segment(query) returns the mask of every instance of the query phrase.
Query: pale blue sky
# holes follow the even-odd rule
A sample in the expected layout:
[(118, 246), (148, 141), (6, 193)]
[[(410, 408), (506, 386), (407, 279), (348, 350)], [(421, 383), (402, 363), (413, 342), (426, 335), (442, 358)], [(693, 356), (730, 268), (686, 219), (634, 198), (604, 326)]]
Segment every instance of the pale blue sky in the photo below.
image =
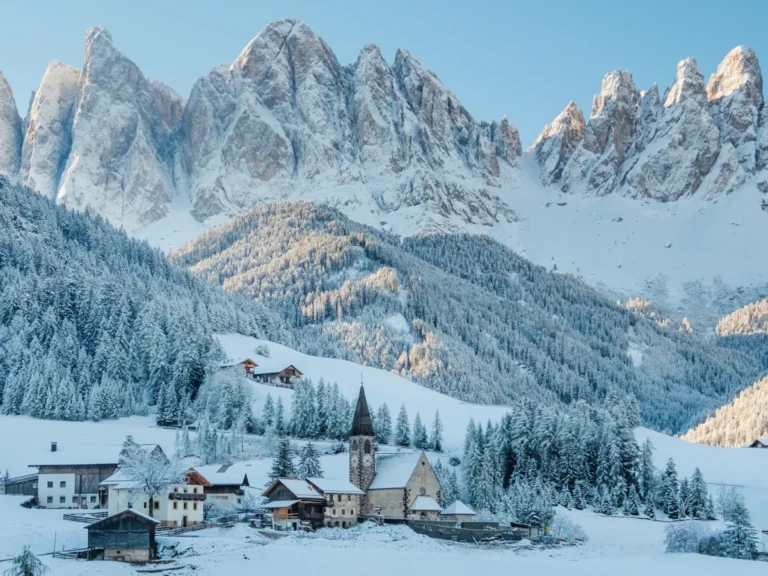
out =
[(163, 80), (186, 98), (194, 81), (218, 64), (231, 63), (243, 47), (270, 21), (286, 17), (302, 19), (330, 44), (342, 64), (352, 63), (365, 43), (377, 43), (390, 63), (398, 46), (408, 48), (425, 67), (435, 72), (477, 119), (494, 120), (505, 114), (520, 129), (524, 146), (528, 146), (542, 128), (573, 99), (588, 115), (592, 97), (606, 72), (618, 68), (631, 70), (640, 89), (657, 82), (662, 90), (673, 81), (677, 61), (694, 55), (707, 78), (728, 50), (739, 44), (749, 45), (768, 63), (768, 2), (760, 0), (626, 1), (539, 0), (532, 2), (470, 0), (358, 2), (335, 0), (217, 0), (213, 2), (158, 0), (107, 1), (103, 0), (3, 0), (0, 23), (0, 68), (12, 85), (22, 116), (49, 60), (57, 59), (76, 66), (82, 65), (84, 33), (89, 26), (103, 24), (111, 31), (115, 44), (153, 79)]

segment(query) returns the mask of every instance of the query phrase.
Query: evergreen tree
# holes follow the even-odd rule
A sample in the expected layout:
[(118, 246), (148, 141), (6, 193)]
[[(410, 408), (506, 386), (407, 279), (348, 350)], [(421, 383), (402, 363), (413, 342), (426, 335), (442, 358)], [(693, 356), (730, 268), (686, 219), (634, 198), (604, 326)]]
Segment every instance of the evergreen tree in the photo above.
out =
[(677, 473), (674, 461), (671, 457), (667, 463), (665, 471), (662, 477), (661, 495), (662, 509), (670, 519), (675, 519), (679, 518), (681, 513), (679, 501), (679, 486), (677, 477)]
[(268, 393), (263, 407), (262, 418), (265, 427), (271, 427), (275, 425), (275, 406), (273, 398), (271, 394), (272, 393)]
[(653, 499), (652, 498), (648, 498), (645, 505), (643, 512), (648, 518), (655, 519), (655, 512), (654, 508)]
[(698, 466), (691, 477), (689, 503), (689, 513), (694, 518), (703, 520), (708, 519), (708, 504), (709, 498), (707, 485)]
[(440, 418), (439, 411), (436, 410), (434, 420), (432, 426), (431, 435), (429, 443), (429, 447), (436, 452), (442, 452), (443, 446), (443, 441), (442, 437), (443, 433), (443, 426)]
[(49, 572), (49, 568), (39, 560), (35, 554), (31, 552), (29, 546), (24, 546), (22, 552), (17, 556), (12, 559), (10, 567), (4, 572), (5, 576), (43, 576)]
[(680, 513), (681, 517), (685, 517), (690, 516), (690, 497), (691, 497), (688, 479), (684, 477), (680, 484), (679, 499), (680, 507)]
[(722, 538), (725, 555), (732, 558), (749, 559), (753, 559), (757, 552), (757, 538), (755, 530), (751, 524), (750, 515), (744, 503), (743, 497), (739, 497), (734, 501), (731, 513), (731, 517), (723, 534)]
[(377, 411), (375, 421), (375, 430), (377, 442), (382, 445), (387, 444), (390, 442), (392, 434), (392, 422), (390, 413), (387, 404), (383, 403)]
[(429, 444), (426, 428), (423, 424), (419, 413), (417, 413), (414, 421), (413, 428), (412, 443), (413, 447), (424, 450), (428, 448)]
[(282, 437), (279, 441), (273, 457), (272, 465), (269, 476), (270, 480), (273, 481), (278, 478), (291, 478), (296, 476), (296, 471), (293, 458), (294, 450), (290, 439), (286, 437)]
[(300, 454), (300, 461), (297, 471), (299, 478), (323, 478), (323, 473), (319, 459), (319, 455), (312, 442), (310, 441), (305, 445)]
[(278, 396), (278, 399), (276, 403), (274, 421), (274, 427), (276, 432), (278, 436), (284, 436), (287, 432), (285, 420), (284, 409), (282, 398)]
[(656, 449), (648, 438), (643, 444), (640, 459), (640, 477), (639, 481), (640, 491), (640, 495), (643, 501), (647, 502), (652, 499), (656, 489), (655, 483), (656, 477), (656, 470), (653, 461), (653, 453)]
[(395, 436), (395, 443), (399, 446), (410, 446), (411, 441), (410, 434), (410, 427), (406, 410), (404, 403), (399, 412), (396, 425)]
[(637, 490), (633, 483), (629, 488), (627, 497), (625, 501), (627, 503), (626, 506), (629, 512), (629, 515), (635, 516), (639, 516), (639, 505), (640, 507), (639, 496)]

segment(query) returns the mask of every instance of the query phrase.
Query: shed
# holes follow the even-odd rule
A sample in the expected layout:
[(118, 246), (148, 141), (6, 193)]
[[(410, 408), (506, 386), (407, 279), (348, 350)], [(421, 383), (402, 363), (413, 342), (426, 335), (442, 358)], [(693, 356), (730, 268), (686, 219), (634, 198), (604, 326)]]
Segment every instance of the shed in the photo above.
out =
[(475, 520), (477, 516), (476, 512), (468, 506), (462, 502), (458, 500), (444, 509), (441, 515), (441, 519), (448, 521), (459, 522), (471, 522)]
[(38, 474), (30, 474), (26, 475), (10, 478), (3, 484), (2, 480), (0, 480), (0, 494), (32, 496), (37, 496), (38, 486)]
[(127, 509), (85, 527), (88, 531), (88, 548), (100, 548), (104, 550), (104, 560), (110, 560), (139, 563), (148, 562), (155, 557), (156, 546), (155, 539), (155, 530), (160, 521), (131, 509)]

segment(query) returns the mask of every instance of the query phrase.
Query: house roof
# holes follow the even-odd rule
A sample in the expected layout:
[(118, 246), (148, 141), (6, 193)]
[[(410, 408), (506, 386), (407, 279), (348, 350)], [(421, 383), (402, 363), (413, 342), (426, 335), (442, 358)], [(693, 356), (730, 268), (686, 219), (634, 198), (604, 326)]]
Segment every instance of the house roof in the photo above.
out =
[(764, 437), (760, 438), (757, 438), (752, 442), (748, 445), (750, 446), (754, 446), (757, 442), (765, 446), (768, 446), (768, 437)]
[(245, 486), (250, 485), (246, 474), (251, 465), (241, 462), (233, 464), (214, 464), (202, 466), (198, 466), (194, 468), (200, 474), (213, 486)]
[(376, 460), (376, 474), (371, 484), (370, 489), (384, 489), (405, 488), (413, 473), (423, 452), (407, 452), (409, 453), (391, 454), (383, 454), (378, 456)]
[(322, 494), (314, 487), (305, 480), (295, 479), (279, 478), (272, 482), (268, 488), (262, 493), (265, 495), (272, 491), (277, 484), (281, 484), (287, 488), (296, 498), (314, 500), (323, 500), (324, 498)]
[(361, 385), (350, 434), (350, 436), (375, 436), (373, 425), (363, 386)]
[(255, 375), (277, 374), (289, 368), (292, 368), (302, 375), (301, 371), (297, 369), (294, 365), (282, 363), (275, 361), (260, 364), (251, 371)]
[(91, 529), (107, 523), (119, 516), (126, 515), (132, 515), (151, 524), (160, 524), (160, 521), (139, 512), (132, 508), (128, 508), (117, 513), (97, 521), (84, 527), (86, 529)]
[[(123, 445), (82, 445), (68, 446), (59, 444), (56, 452), (49, 452), (40, 463), (28, 465), (32, 467), (51, 466), (75, 466), (112, 465), (117, 466), (119, 458)], [(139, 444), (140, 448), (148, 452), (158, 450), (165, 455), (161, 447), (157, 444)]]
[(477, 513), (468, 506), (462, 502), (457, 500), (449, 506), (442, 511), (443, 515), (474, 515)]
[[(5, 484), (6, 486), (12, 484), (21, 483), (38, 479), (38, 474), (36, 473), (35, 473), (14, 477), (9, 478)], [(3, 483), (0, 477), (0, 486)]]
[(364, 495), (364, 492), (346, 479), (320, 478), (307, 478), (307, 482), (311, 483), (323, 493), (332, 494), (351, 494)]
[(240, 365), (246, 362), (250, 362), (257, 366), (259, 365), (249, 357), (239, 357), (233, 360), (231, 359), (221, 363), (219, 366), (222, 368), (232, 367)]
[(432, 497), (428, 496), (418, 496), (410, 507), (410, 511), (442, 511), (442, 509), (436, 501)]
[(281, 501), (273, 501), (266, 504), (263, 507), (267, 509), (286, 508), (296, 504), (299, 500), (285, 500)]

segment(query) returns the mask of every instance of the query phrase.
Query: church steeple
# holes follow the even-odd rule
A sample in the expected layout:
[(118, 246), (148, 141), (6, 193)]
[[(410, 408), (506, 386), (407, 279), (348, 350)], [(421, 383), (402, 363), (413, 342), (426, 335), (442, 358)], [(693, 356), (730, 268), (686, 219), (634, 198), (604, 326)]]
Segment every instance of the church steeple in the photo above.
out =
[(375, 436), (373, 425), (363, 386), (361, 385), (350, 434), (350, 437), (359, 436)]
[[(376, 438), (373, 423), (362, 383), (360, 389), (349, 438), (349, 476), (350, 482), (365, 492), (368, 490), (375, 476), (376, 466)], [(362, 511), (367, 514), (367, 500), (364, 496), (361, 503)]]

